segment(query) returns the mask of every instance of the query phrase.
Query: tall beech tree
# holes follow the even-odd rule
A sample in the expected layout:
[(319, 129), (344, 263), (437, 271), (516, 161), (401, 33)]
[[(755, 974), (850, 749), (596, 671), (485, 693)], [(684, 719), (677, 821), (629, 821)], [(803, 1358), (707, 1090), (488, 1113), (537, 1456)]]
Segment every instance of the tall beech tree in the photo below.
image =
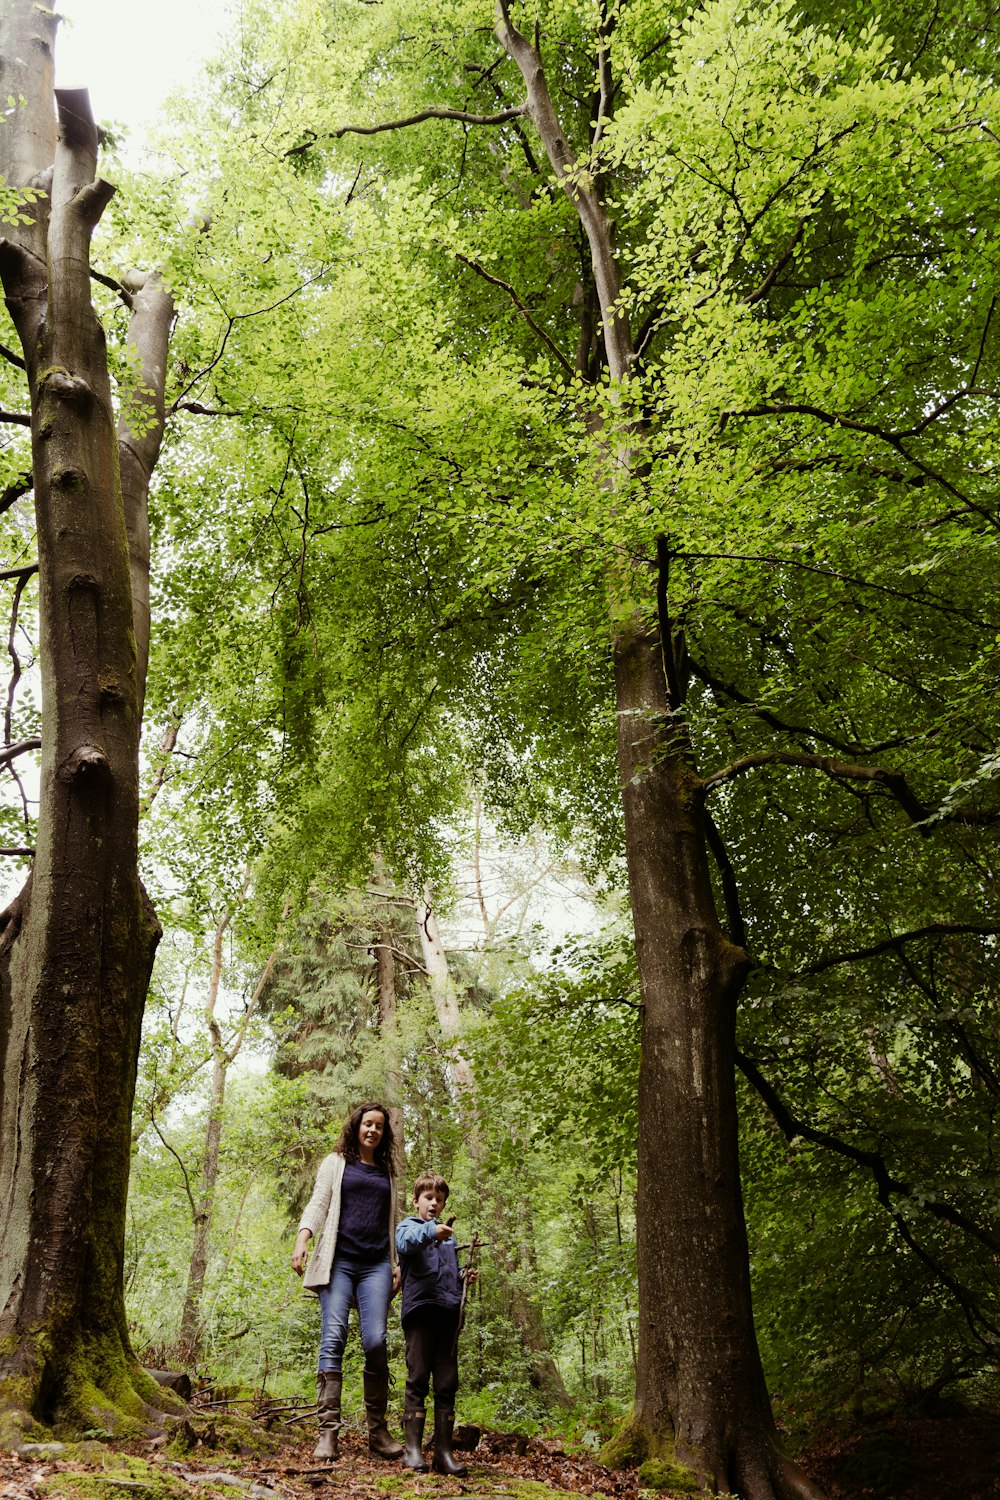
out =
[(8, 186), (24, 193), (23, 208), (0, 242), (0, 277), (21, 348), (30, 407), (42, 689), (40, 797), (36, 848), (29, 878), (0, 920), (0, 1196), (5, 1220), (0, 1265), (0, 1399), (13, 1433), (27, 1418), (100, 1411), (102, 1403), (140, 1412), (158, 1397), (130, 1351), (121, 1289), (131, 1113), (143, 1003), (160, 928), (137, 871), (138, 749), (149, 635), (147, 489), (163, 433), (166, 350), (174, 303), (155, 274), (128, 276), (118, 287), (130, 308), (131, 378), (116, 425), (104, 332), (91, 302), (91, 238), (115, 189), (96, 175), (98, 136), (86, 92), (52, 92), (53, 50), (59, 16), (29, 0), (9, 0), (0, 16), (0, 88), (10, 103), (0, 135), (0, 168)]

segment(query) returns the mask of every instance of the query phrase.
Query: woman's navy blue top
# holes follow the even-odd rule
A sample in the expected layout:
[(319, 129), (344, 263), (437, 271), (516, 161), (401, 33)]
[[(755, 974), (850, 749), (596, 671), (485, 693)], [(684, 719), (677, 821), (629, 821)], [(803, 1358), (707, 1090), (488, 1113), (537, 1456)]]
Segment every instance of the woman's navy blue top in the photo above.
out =
[(335, 1254), (353, 1260), (380, 1261), (388, 1257), (388, 1240), (391, 1197), (389, 1176), (384, 1167), (359, 1161), (346, 1163), (341, 1189), (340, 1208)]

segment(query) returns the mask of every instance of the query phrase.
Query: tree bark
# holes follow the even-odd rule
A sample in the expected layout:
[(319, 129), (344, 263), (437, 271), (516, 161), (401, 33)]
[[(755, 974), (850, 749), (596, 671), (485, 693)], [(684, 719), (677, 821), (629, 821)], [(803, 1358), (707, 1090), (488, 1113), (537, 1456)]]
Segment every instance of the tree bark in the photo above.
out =
[[(401, 1079), (398, 1058), (397, 1027), (397, 1000), (392, 935), (389, 927), (383, 927), (374, 946), (378, 1004), (379, 1032), (388, 1057), (387, 1077), (390, 1099), (399, 1100), (401, 1088)], [(404, 1122), (402, 1108), (396, 1103), (390, 1103), (388, 1107), (391, 1128), (393, 1133), (395, 1169), (397, 1175), (402, 1172), (405, 1160)]]
[(475, 1079), (472, 1067), (460, 1047), (461, 1018), (458, 1001), (433, 906), (433, 893), (428, 885), (415, 905), (417, 924), (423, 959), (441, 1033), (448, 1049), (450, 1074), (459, 1098), (459, 1106), (468, 1140), (480, 1136), (475, 1106)]
[(24, 354), (31, 401), (42, 678), (42, 754), (37, 852), (29, 881), (0, 920), (0, 1206), (5, 1226), (0, 1257), (0, 1410), (12, 1438), (30, 1415), (47, 1419), (60, 1410), (108, 1427), (110, 1403), (142, 1417), (158, 1389), (141, 1371), (129, 1348), (123, 1296), (124, 1238), (132, 1108), (142, 1011), (159, 929), (137, 868), (139, 703), (130, 568), (104, 335), (90, 301), (90, 238), (114, 189), (96, 177), (97, 135), (85, 93), (59, 93), (57, 137), (52, 88), (52, 49), (58, 16), (28, 0), (7, 0), (0, 18), (0, 89), (28, 103), (10, 113), (0, 134), (0, 170), (12, 186), (32, 185), (41, 194), (26, 225), (11, 226), (0, 246), (0, 275)]

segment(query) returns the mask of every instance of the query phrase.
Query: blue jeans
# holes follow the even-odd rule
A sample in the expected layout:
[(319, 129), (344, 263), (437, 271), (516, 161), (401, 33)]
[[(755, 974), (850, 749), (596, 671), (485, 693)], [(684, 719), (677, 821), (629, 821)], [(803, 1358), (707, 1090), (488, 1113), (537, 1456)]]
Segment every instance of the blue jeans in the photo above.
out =
[(366, 1370), (373, 1371), (388, 1371), (386, 1343), (388, 1309), (392, 1284), (392, 1270), (389, 1258), (374, 1263), (352, 1260), (335, 1254), (330, 1282), (319, 1290), (322, 1319), (318, 1368), (320, 1372), (341, 1370), (348, 1329), (348, 1317), (352, 1302), (356, 1303)]

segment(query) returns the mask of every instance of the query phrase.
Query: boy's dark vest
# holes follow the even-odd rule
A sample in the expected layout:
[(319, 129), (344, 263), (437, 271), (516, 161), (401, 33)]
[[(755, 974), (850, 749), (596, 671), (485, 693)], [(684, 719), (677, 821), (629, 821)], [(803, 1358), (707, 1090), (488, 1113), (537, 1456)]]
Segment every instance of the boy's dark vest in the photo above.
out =
[(457, 1252), (452, 1240), (441, 1241), (434, 1239), (414, 1252), (400, 1257), (402, 1280), (401, 1320), (405, 1321), (410, 1313), (421, 1307), (433, 1306), (441, 1310), (457, 1314), (461, 1300), (461, 1288)]

